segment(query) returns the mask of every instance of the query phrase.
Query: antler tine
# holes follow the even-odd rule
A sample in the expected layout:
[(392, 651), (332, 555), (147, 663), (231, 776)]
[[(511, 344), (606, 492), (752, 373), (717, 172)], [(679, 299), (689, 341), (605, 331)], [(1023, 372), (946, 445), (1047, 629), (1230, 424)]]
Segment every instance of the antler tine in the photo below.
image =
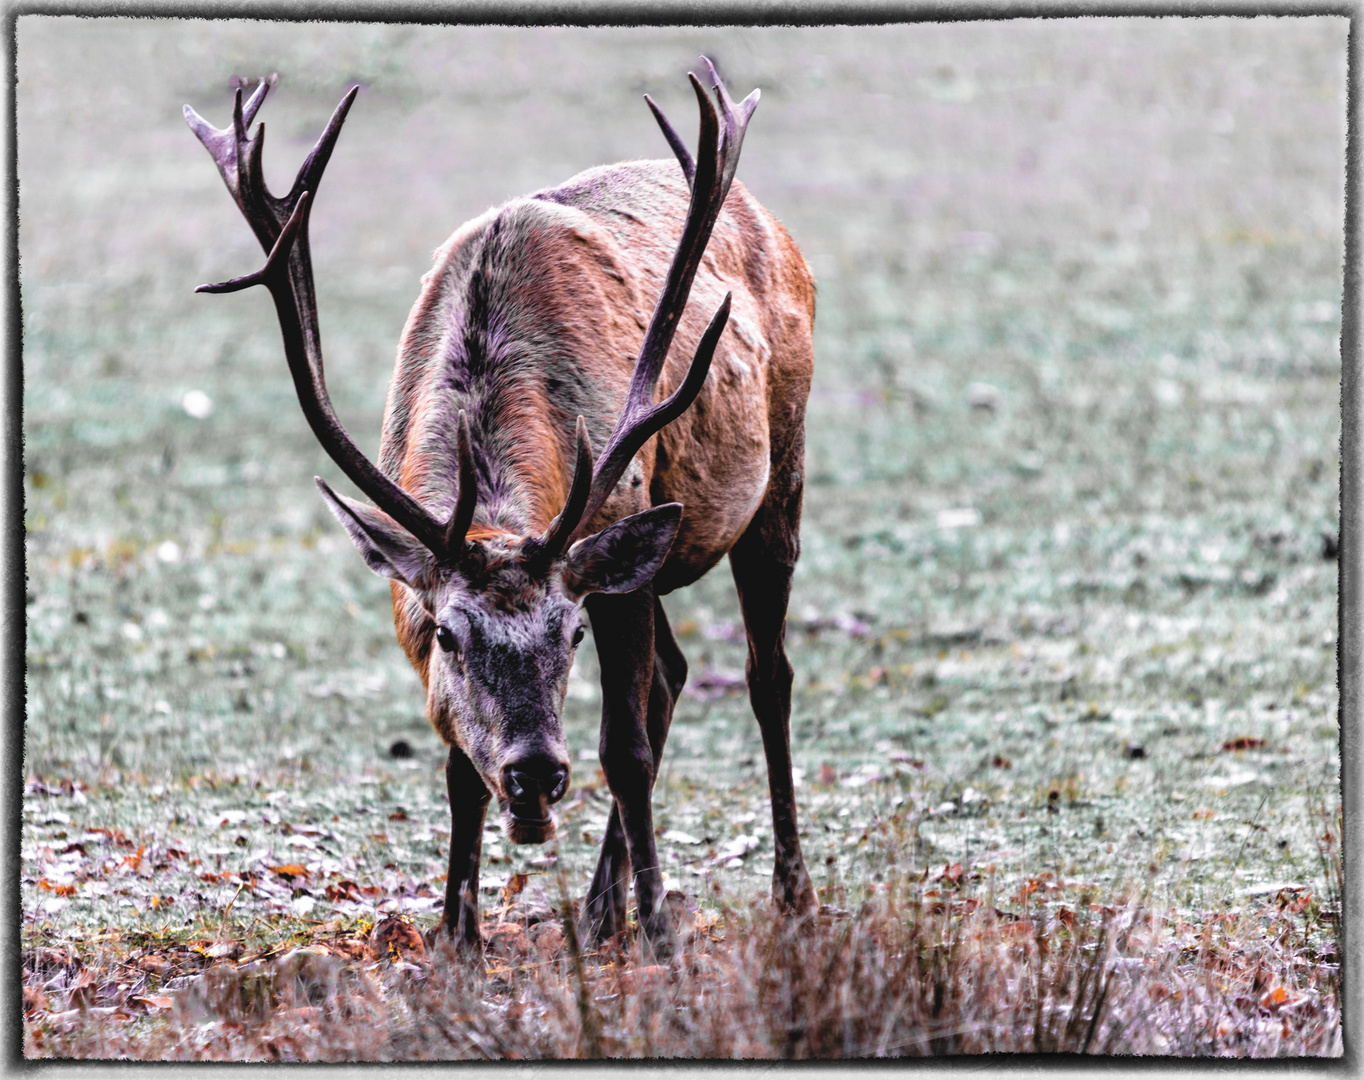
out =
[(526, 557), (531, 560), (551, 560), (563, 550), (581, 518), (590, 492), (593, 473), (593, 454), (585, 420), (580, 414), (576, 422), (575, 435), (576, 447), (574, 472), (565, 506), (542, 535), (528, 546)]
[(187, 104), (182, 107), (186, 121), (214, 159), (225, 182), (235, 199), (238, 188), (236, 118), (239, 113), (243, 118), (242, 128), (250, 125), (276, 77), (272, 76), (262, 79), (246, 105), (242, 107), (242, 88), (238, 86), (235, 93), (233, 125), (223, 129), (216, 129)]
[(457, 447), (459, 474), (459, 485), (456, 504), (449, 520), (445, 525), (443, 541), (446, 555), (454, 556), (459, 552), (472, 521), (477, 498), (477, 487), (471, 443), (470, 424), (465, 410), (460, 410), (458, 418)]
[(690, 189), (692, 187), (695, 171), (695, 163), (686, 145), (660, 109), (649, 95), (645, 93), (644, 100), (650, 109), (675, 155), (678, 159)]
[[(214, 130), (186, 105), (186, 119), (215, 160), (235, 201), (269, 254), (264, 266), (257, 272), (221, 284), (202, 286), (196, 291), (232, 292), (263, 283), (270, 291), (276, 307), (287, 360), (302, 411), (323, 448), (361, 491), (443, 561), (449, 554), (448, 541), (468, 496), (475, 494), (474, 484), (461, 484), (461, 495), (451, 522), (445, 526), (370, 461), (353, 442), (335, 414), (326, 389), (306, 232), (312, 189), (303, 185), (319, 181), (357, 88), (352, 88), (334, 112), (331, 121), (303, 165), (288, 199), (276, 199), (265, 189), (260, 166), (264, 124), (250, 140), (246, 136), (247, 116), (253, 117), (264, 95), (259, 88), (245, 108), (237, 90), (232, 129)], [(462, 476), (467, 462), (467, 429), (462, 436)]]
[[(213, 158), (235, 202), (252, 227), (264, 251), (269, 252), (304, 191), (315, 192), (358, 88), (352, 87), (335, 109), (326, 128), (300, 167), (288, 196), (280, 198), (270, 193), (264, 181), (261, 166), (265, 126), (261, 123), (253, 137), (246, 134), (276, 77), (271, 75), (260, 82), (248, 101), (243, 104), (241, 87), (236, 88), (232, 125), (222, 129), (215, 129), (189, 105), (182, 107), (186, 121)], [(307, 236), (305, 228), (299, 251), (307, 252)]]
[[(709, 60), (703, 57), (724, 122), (694, 73), (687, 74), (699, 103), (700, 127), (697, 157), (692, 160), (672, 127), (654, 103), (646, 99), (675, 153), (692, 190), (684, 227), (662, 293), (644, 339), (618, 423), (595, 467), (590, 493), (567, 539), (572, 541), (601, 508), (632, 459), (646, 441), (683, 412), (699, 393), (730, 311), (730, 295), (720, 305), (702, 337), (682, 385), (665, 403), (653, 403), (656, 385), (686, 303), (696, 273), (735, 172), (746, 127), (760, 96), (756, 90), (736, 108)], [(560, 521), (568, 520), (567, 507)]]

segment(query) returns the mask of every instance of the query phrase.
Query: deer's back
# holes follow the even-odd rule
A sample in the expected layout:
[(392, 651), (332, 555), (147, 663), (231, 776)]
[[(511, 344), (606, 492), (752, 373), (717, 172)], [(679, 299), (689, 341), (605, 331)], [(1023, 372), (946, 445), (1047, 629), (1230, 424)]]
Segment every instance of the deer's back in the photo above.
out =
[[(490, 210), (459, 229), (439, 251), (403, 333), (385, 419), (379, 466), (424, 501), (443, 509), (453, 493), (447, 463), (453, 460), (453, 417), (466, 408), (489, 473), (485, 505), (509, 526), (539, 531), (558, 513), (567, 494), (575, 417), (583, 414), (598, 453), (611, 433), (685, 218), (689, 193), (675, 161), (644, 161), (591, 169), (560, 185)], [(812, 369), (813, 281), (799, 252), (781, 225), (736, 180), (714, 229), (660, 381), (659, 397), (679, 385), (706, 324), (727, 291), (733, 294), (731, 314), (704, 387), (693, 406), (646, 445), (590, 528), (656, 503), (679, 500), (685, 508), (679, 535), (657, 583), (662, 593), (698, 578), (728, 550), (761, 504), (770, 476), (800, 467), (804, 410)]]

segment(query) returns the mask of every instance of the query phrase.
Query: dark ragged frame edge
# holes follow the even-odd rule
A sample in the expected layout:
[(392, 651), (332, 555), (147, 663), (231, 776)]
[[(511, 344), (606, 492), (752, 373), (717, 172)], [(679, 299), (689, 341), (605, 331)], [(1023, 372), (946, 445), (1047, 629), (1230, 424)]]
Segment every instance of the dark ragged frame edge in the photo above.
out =
[[(24, 15), (190, 18), (246, 18), (259, 20), (465, 24), (616, 26), (650, 25), (843, 25), (1090, 16), (1334, 15), (1348, 17), (1344, 299), (1341, 323), (1341, 414), (1337, 661), (1346, 890), (1343, 905), (1343, 991), (1344, 1059), (1320, 1064), (1328, 1072), (1353, 1072), (1359, 1063), (1358, 1040), (1364, 1018), (1364, 996), (1360, 992), (1364, 907), (1355, 869), (1361, 865), (1360, 744), (1359, 718), (1364, 698), (1364, 474), (1360, 425), (1364, 410), (1364, 297), (1360, 291), (1364, 268), (1364, 156), (1361, 151), (1364, 116), (1364, 0), (1340, 2), (1186, 3), (1076, 0), (912, 3), (750, 0), (746, 3), (663, 0), (659, 3), (555, 0), (519, 5), (501, 0), (417, 0), (305, 3), (268, 2), (252, 7), (222, 0), (127, 3), (72, 0), (21, 3), (3, 8), (3, 77), (0, 81), (0, 157), (4, 163), (4, 228), (0, 259), (4, 274), (5, 358), (0, 384), (0, 493), (4, 514), (0, 528), (0, 579), (3, 583), (4, 651), (0, 675), (4, 715), (0, 727), (0, 844), (4, 885), (0, 909), (0, 971), (11, 975), (0, 979), (0, 1068), (23, 1068), (20, 933), (20, 891), (25, 693), (25, 608), (22, 318), (19, 279), (17, 143), (17, 22)], [(1098, 1065), (1053, 1059), (1045, 1063), (1069, 1071)], [(1183, 1070), (1190, 1066), (1165, 1060), (1160, 1067)], [(1107, 1064), (1125, 1071), (1126, 1061)]]

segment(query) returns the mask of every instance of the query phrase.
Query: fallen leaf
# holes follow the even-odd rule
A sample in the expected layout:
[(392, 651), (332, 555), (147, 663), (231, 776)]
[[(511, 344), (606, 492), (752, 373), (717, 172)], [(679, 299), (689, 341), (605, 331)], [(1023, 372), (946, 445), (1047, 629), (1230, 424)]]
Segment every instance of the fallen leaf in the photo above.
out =
[(511, 876), (501, 892), (503, 906), (509, 905), (514, 897), (524, 889), (529, 879), (529, 875), (520, 871)]
[(208, 943), (202, 950), (204, 955), (212, 959), (229, 958), (240, 951), (240, 943), (235, 940), (222, 940)]
[(485, 947), (490, 955), (507, 959), (525, 956), (530, 948), (525, 929), (520, 923), (499, 923), (485, 927)]
[(285, 864), (278, 866), (270, 866), (269, 869), (278, 876), (287, 877), (298, 877), (307, 878), (308, 872), (303, 866), (296, 864)]
[(1281, 986), (1276, 986), (1271, 990), (1266, 992), (1260, 999), (1260, 1005), (1267, 1008), (1273, 1009), (1277, 1008), (1289, 1000), (1289, 993)]
[(353, 881), (344, 879), (333, 883), (328, 883), (325, 887), (325, 896), (327, 900), (333, 902), (345, 900), (354, 901), (360, 899), (360, 887)]
[(370, 946), (376, 958), (396, 961), (413, 958), (425, 958), (426, 952), (421, 935), (411, 923), (397, 916), (388, 916), (375, 925), (370, 937)]
[(533, 926), (530, 933), (535, 950), (543, 959), (552, 959), (558, 956), (562, 951), (565, 943), (564, 932), (561, 926), (555, 922), (540, 922)]
[(1234, 752), (1266, 747), (1266, 742), (1265, 738), (1243, 736), (1225, 741), (1220, 749), (1225, 752)]

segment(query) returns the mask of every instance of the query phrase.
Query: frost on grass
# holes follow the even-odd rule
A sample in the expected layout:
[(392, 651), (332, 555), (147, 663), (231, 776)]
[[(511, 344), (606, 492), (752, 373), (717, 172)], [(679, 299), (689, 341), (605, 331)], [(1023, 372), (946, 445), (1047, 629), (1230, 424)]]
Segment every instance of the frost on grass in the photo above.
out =
[[(690, 668), (654, 793), (660, 855), (694, 938), (675, 971), (611, 950), (565, 964), (555, 872), (581, 900), (612, 805), (596, 761), (601, 696), (591, 644), (578, 651), (564, 715), (574, 774), (555, 852), (510, 846), (492, 821), (483, 841), (490, 981), (469, 985), (418, 937), (439, 920), (449, 829), (441, 748), (422, 716), (422, 687), (394, 642), (386, 588), (357, 559), (307, 482), (326, 463), (298, 412), (267, 309), (197, 304), (186, 287), (255, 265), (237, 221), (220, 238), (203, 199), (223, 196), (180, 122), (181, 101), (227, 92), (196, 56), (260, 48), (255, 26), (54, 21), (28, 27), (17, 86), (23, 230), (26, 666), (21, 896), (28, 1054), (381, 1057), (621, 1053), (810, 1056), (1059, 1046), (1155, 1053), (1335, 1053), (1337, 888), (1319, 847), (1338, 788), (1336, 663), (1344, 20), (1053, 23), (1001, 33), (978, 24), (726, 30), (781, 89), (740, 172), (801, 244), (819, 281), (815, 380), (808, 410), (803, 545), (786, 630), (794, 680), (792, 738), (803, 848), (825, 913), (800, 942), (787, 941), (764, 907), (773, 859), (764, 753), (746, 696), (743, 623), (725, 567), (664, 601)], [(583, 157), (585, 124), (576, 73), (593, 72), (592, 123), (619, 133), (639, 121), (634, 31), (309, 26), (280, 31), (281, 108), (310, 108), (298, 71), (317, 85), (366, 84), (332, 168), (418, 151), (420, 163), (378, 171), (316, 221), (347, 248), (321, 298), (337, 409), (360, 441), (378, 437), (394, 344), (433, 246), (466, 215)], [(93, 147), (164, 184), (90, 184)], [(670, 71), (697, 43), (667, 31), (648, 39), (651, 71)], [(457, 139), (400, 144), (417, 108), (424, 124), (478, 120)], [(132, 125), (112, 151), (86, 101), (98, 98)], [(543, 94), (543, 73), (568, 80), (563, 93)]]

